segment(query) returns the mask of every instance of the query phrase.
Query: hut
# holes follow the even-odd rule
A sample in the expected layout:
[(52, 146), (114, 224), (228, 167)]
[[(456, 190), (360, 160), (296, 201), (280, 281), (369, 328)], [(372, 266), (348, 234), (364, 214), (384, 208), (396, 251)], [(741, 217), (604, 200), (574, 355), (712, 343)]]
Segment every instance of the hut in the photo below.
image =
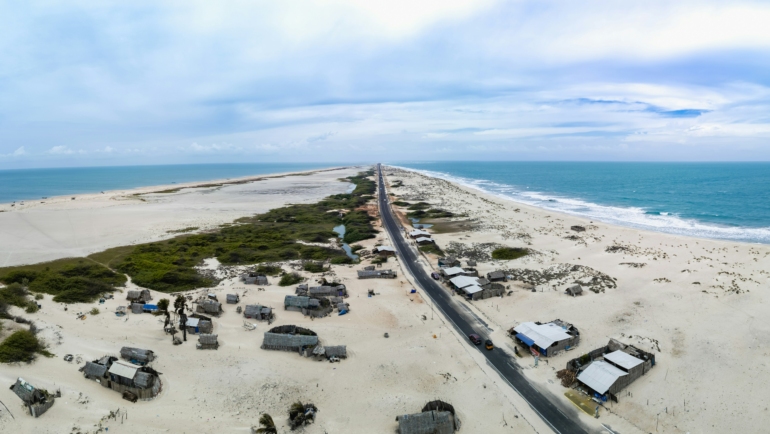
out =
[(457, 258), (449, 256), (451, 257), (439, 258), (438, 261), (438, 266), (441, 267), (458, 267), (462, 264), (460, 262)]
[(415, 239), (415, 242), (419, 245), (421, 245), (434, 244), (434, 240), (432, 238), (428, 237), (419, 237)]
[(121, 361), (114, 357), (105, 356), (98, 360), (86, 363), (80, 370), (86, 378), (96, 381), (104, 387), (109, 388), (122, 394), (126, 397), (132, 397), (136, 399), (149, 400), (158, 395), (162, 386), (158, 372), (151, 368)]
[(246, 305), (243, 313), (244, 317), (257, 320), (271, 320), (274, 316), (272, 308), (264, 306), (258, 305)]
[(421, 413), (409, 414), (396, 417), (399, 426), (397, 432), (400, 434), (451, 434), (458, 430), (460, 425), (453, 407), (449, 404), (439, 400), (428, 402), (424, 407)]
[(554, 356), (565, 350), (570, 350), (579, 344), (580, 336), (579, 330), (571, 324), (563, 322), (558, 319), (545, 324), (538, 322), (525, 322), (509, 330), (509, 334), (513, 337), (515, 342), (522, 346), (528, 347), (534, 354), (549, 357)]
[(294, 351), (299, 352), (309, 347), (315, 347), (319, 342), (317, 334), (311, 330), (291, 325), (285, 325), (276, 327), (265, 333), (263, 343), (261, 349), (271, 350)]
[(149, 290), (145, 289), (146, 290), (129, 290), (127, 294), (127, 298), (130, 302), (135, 303), (143, 304), (152, 300), (152, 298)]
[(227, 294), (226, 296), (226, 300), (227, 304), (236, 304), (239, 302), (240, 298), (238, 294)]
[(312, 297), (318, 297), (322, 296), (327, 297), (335, 296), (340, 297), (346, 297), (348, 296), (345, 285), (339, 284), (338, 285), (328, 286), (324, 286), (312, 287), (308, 288), (308, 295)]
[(143, 366), (151, 362), (156, 358), (154, 352), (150, 350), (136, 348), (130, 347), (121, 347), (120, 354), (122, 358), (134, 364), (141, 365)]
[(397, 272), (390, 270), (378, 270), (380, 271), (372, 270), (358, 270), (357, 273), (359, 279), (380, 278), (389, 278), (393, 279), (397, 277)]
[(574, 284), (566, 288), (565, 293), (574, 297), (578, 296), (583, 294), (583, 290), (581, 286), (578, 284)]
[(299, 311), (303, 309), (311, 309), (320, 307), (320, 300), (313, 298), (305, 296), (298, 296), (286, 295), (285, 297), (284, 306), (286, 310)]
[(346, 359), (347, 355), (346, 346), (342, 345), (338, 346), (326, 346), (318, 345), (309, 353), (305, 355), (309, 356), (311, 355), (319, 358), (334, 359), (332, 358), (341, 359)]
[(249, 272), (241, 274), (240, 278), (243, 283), (250, 284), (254, 284), (258, 285), (265, 286), (269, 285), (269, 282), (265, 274), (260, 274), (253, 272)]
[(196, 312), (203, 313), (218, 316), (222, 311), (221, 303), (210, 299), (202, 299), (197, 304)]
[(181, 319), (180, 320), (180, 327), (185, 326), (187, 330), (187, 333), (195, 334), (210, 333), (213, 331), (213, 324), (211, 320), (204, 317), (196, 316), (189, 316), (186, 320), (186, 324), (182, 324)]
[(414, 239), (422, 237), (429, 237), (432, 235), (428, 232), (420, 229), (416, 229), (410, 232), (409, 231), (409, 236)]
[(448, 267), (440, 270), (441, 275), (445, 278), (450, 279), (456, 276), (464, 275), (465, 271), (465, 270), (459, 267)]
[(15, 383), (10, 388), (22, 401), (32, 416), (36, 418), (46, 412), (54, 403), (55, 397), (51, 395), (44, 389), (39, 389), (34, 387), (23, 379), (19, 377)]
[(491, 282), (496, 282), (507, 281), (507, 277), (505, 273), (502, 271), (498, 270), (488, 273), (487, 272), (486, 278)]
[(396, 254), (396, 250), (391, 246), (378, 246), (373, 249), (375, 253), (379, 255), (384, 257), (391, 256), (395, 256)]
[(470, 267), (476, 267), (477, 265), (477, 261), (470, 259), (468, 260), (467, 261), (467, 266)]
[(136, 303), (132, 303), (131, 306), (131, 312), (134, 314), (140, 314), (144, 312), (143, 305), (143, 304)]
[(569, 228), (572, 230), (578, 232), (583, 232), (587, 229), (585, 227), (577, 225), (574, 225)]
[(218, 335), (214, 334), (200, 334), (198, 342), (196, 346), (197, 349), (210, 349), (217, 350), (219, 345), (218, 342)]

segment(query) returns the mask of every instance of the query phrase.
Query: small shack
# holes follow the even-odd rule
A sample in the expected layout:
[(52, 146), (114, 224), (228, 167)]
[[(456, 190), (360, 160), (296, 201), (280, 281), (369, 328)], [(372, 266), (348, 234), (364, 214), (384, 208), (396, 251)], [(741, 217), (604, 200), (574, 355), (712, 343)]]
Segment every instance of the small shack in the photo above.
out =
[(347, 359), (346, 345), (332, 346), (327, 346), (317, 345), (310, 354), (318, 358), (323, 358), (330, 359), (334, 358), (339, 359)]
[(438, 266), (441, 267), (458, 267), (462, 264), (460, 262), (457, 258), (449, 256), (451, 257), (443, 257), (438, 259)]
[(441, 275), (445, 278), (453, 278), (453, 277), (462, 275), (466, 272), (463, 268), (457, 267), (448, 267), (440, 270)]
[(226, 303), (229, 304), (235, 304), (239, 303), (240, 298), (238, 294), (227, 294), (226, 297)]
[(392, 270), (368, 270), (358, 270), (357, 273), (359, 279), (382, 278), (388, 278), (393, 279), (397, 277), (397, 273)]
[(198, 301), (196, 311), (200, 313), (203, 313), (216, 316), (220, 315), (222, 311), (221, 303), (207, 298)]
[(274, 316), (272, 308), (260, 305), (246, 305), (243, 313), (244, 317), (261, 321), (265, 320), (270, 321)]
[(383, 257), (391, 256), (395, 256), (396, 254), (396, 250), (391, 246), (378, 246), (373, 249), (376, 254)]
[(525, 322), (509, 330), (509, 333), (516, 343), (520, 345), (528, 348), (535, 354), (547, 357), (555, 356), (563, 351), (570, 350), (577, 346), (580, 340), (580, 334), (577, 328), (558, 319), (545, 324), (538, 322)]
[(198, 342), (196, 345), (196, 349), (210, 349), (217, 350), (219, 345), (218, 342), (218, 335), (214, 334), (200, 334)]
[(44, 413), (54, 405), (55, 397), (51, 395), (44, 389), (38, 389), (19, 377), (15, 383), (10, 388), (23, 402), (31, 415), (36, 418)]
[[(211, 333), (213, 330), (213, 323), (209, 320), (204, 317), (192, 316), (188, 316), (185, 325), (187, 329), (187, 333), (194, 334), (200, 334)], [(180, 318), (180, 327), (184, 326), (183, 325)]]
[(460, 425), (459, 421), (456, 416), (454, 408), (449, 404), (439, 400), (430, 402), (424, 406), (421, 413), (409, 414), (396, 417), (399, 426), (397, 432), (400, 434), (451, 434), (458, 430)]
[(158, 371), (146, 366), (141, 366), (119, 360), (115, 357), (105, 356), (98, 360), (86, 363), (80, 370), (86, 378), (93, 380), (105, 387), (120, 393), (126, 398), (148, 400), (152, 399), (160, 393), (162, 386)]
[(491, 282), (501, 282), (507, 281), (507, 277), (505, 273), (502, 271), (499, 270), (488, 273), (487, 274), (486, 278)]
[(127, 300), (133, 303), (143, 304), (149, 302), (152, 298), (149, 290), (145, 289), (146, 290), (129, 290), (127, 293)]
[(419, 245), (423, 245), (434, 244), (434, 240), (432, 238), (428, 237), (419, 237), (415, 239), (415, 242)]
[(334, 309), (329, 299), (325, 298), (321, 299), (307, 296), (298, 296), (286, 295), (284, 303), (285, 310), (301, 312), (304, 316), (319, 317), (323, 317), (331, 313)]
[(138, 303), (132, 303), (131, 306), (131, 313), (136, 314), (140, 314), (144, 312), (143, 306), (145, 305)]
[(569, 228), (572, 230), (578, 232), (582, 232), (586, 231), (586, 228), (583, 226), (578, 225), (574, 225)]
[(241, 281), (246, 284), (254, 284), (262, 286), (268, 286), (269, 284), (268, 278), (265, 274), (261, 274), (253, 272), (243, 273), (240, 277)]
[(143, 366), (153, 361), (156, 357), (154, 352), (150, 350), (136, 348), (130, 347), (121, 347), (120, 354), (122, 358), (134, 364)]
[(314, 287), (309, 287), (306, 294), (312, 297), (329, 297), (333, 296), (340, 297), (348, 297), (348, 294), (345, 285), (340, 284), (331, 286), (327, 285)]
[(285, 325), (273, 328), (264, 334), (264, 339), (261, 348), (267, 350), (295, 351), (300, 352), (305, 348), (318, 346), (319, 340), (317, 334), (311, 330), (293, 325)]
[(414, 239), (422, 237), (431, 237), (431, 233), (428, 232), (420, 229), (416, 229), (410, 232), (409, 231), (409, 236)]
[(477, 265), (477, 261), (470, 259), (466, 262), (468, 267), (476, 267)]
[(583, 290), (581, 286), (578, 284), (574, 284), (569, 286), (568, 286), (565, 291), (566, 294), (573, 296), (573, 297), (578, 296), (583, 294)]

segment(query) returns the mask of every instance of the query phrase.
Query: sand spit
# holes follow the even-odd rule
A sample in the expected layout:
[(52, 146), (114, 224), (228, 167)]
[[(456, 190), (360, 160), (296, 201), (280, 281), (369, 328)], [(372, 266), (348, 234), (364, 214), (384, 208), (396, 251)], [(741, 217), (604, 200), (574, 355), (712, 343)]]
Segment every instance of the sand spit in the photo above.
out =
[[(538, 254), (510, 261), (497, 261), (481, 256), (477, 268), (481, 274), (498, 269), (511, 270), (522, 282), (509, 282), (512, 296), (472, 302), (472, 309), (496, 330), (496, 342), (510, 342), (503, 331), (523, 322), (558, 318), (576, 325), (582, 331), (579, 348), (562, 354), (535, 368), (530, 355), (519, 360), (526, 374), (565, 403), (569, 403), (555, 374), (572, 358), (607, 344), (610, 337), (655, 353), (657, 366), (622, 392), (619, 403), (609, 404), (599, 420), (624, 432), (763, 432), (770, 392), (763, 384), (770, 378), (770, 326), (765, 321), (770, 303), (768, 284), (769, 246), (683, 237), (624, 228), (535, 208), (411, 171), (389, 168), (384, 171), (389, 183), (401, 181), (403, 185), (390, 190), (400, 201), (423, 201), (452, 212), (474, 224), (470, 231), (434, 234), (439, 246), (458, 252), (490, 244), (531, 248)], [(574, 298), (563, 293), (568, 283), (576, 281), (593, 290)], [(582, 226), (586, 231), (572, 230), (571, 226)]]
[[(188, 342), (175, 347), (163, 329), (162, 317), (145, 314), (114, 315), (116, 307), (126, 305), (126, 291), (138, 288), (131, 284), (104, 303), (56, 305), (47, 294), (38, 313), (25, 314), (15, 307), (12, 313), (32, 318), (55, 358), (41, 358), (29, 365), (2, 365), (0, 376), (0, 399), (14, 416), (0, 406), (0, 433), (73, 433), (149, 433), (249, 433), (263, 411), (272, 414), (280, 432), (288, 432), (288, 407), (294, 401), (312, 402), (320, 409), (315, 422), (301, 431), (311, 434), (352, 432), (361, 433), (395, 432), (397, 415), (418, 412), (426, 402), (439, 399), (452, 403), (462, 424), (462, 432), (501, 432), (522, 433), (547, 432), (543, 423), (485, 363), (478, 353), (453, 331), (410, 284), (396, 260), (392, 259), (382, 267), (398, 270), (399, 278), (358, 280), (355, 272), (364, 265), (335, 265), (325, 277), (334, 278), (348, 286), (350, 313), (315, 319), (282, 308), (285, 295), (294, 295), (295, 287), (279, 287), (273, 277), (268, 286), (245, 285), (238, 280), (239, 267), (223, 267), (210, 260), (201, 267), (225, 279), (216, 287), (188, 292), (193, 297), (212, 292), (223, 302), (227, 293), (241, 294), (239, 306), (258, 304), (274, 307), (276, 315), (274, 324), (249, 320), (236, 313), (236, 305), (223, 304), (224, 312), (213, 322), (220, 346), (218, 350), (196, 350), (197, 336), (188, 335)], [(349, 185), (337, 179), (356, 173), (356, 168), (299, 177), (290, 177), (220, 188), (209, 193), (195, 190), (153, 195), (144, 202), (116, 193), (116, 200), (94, 198), (51, 204), (5, 214), (20, 214), (19, 222), (34, 221), (46, 231), (28, 229), (29, 237), (4, 236), (4, 247), (15, 253), (10, 263), (29, 262), (38, 253), (54, 248), (46, 259), (85, 253), (123, 243), (127, 238), (137, 242), (165, 237), (168, 231), (191, 226), (210, 227), (287, 203), (312, 202), (326, 195), (346, 191)], [(158, 356), (151, 366), (158, 371), (164, 388), (154, 400), (129, 403), (117, 393), (83, 377), (78, 370), (83, 363), (107, 355), (117, 356), (122, 346), (150, 349)], [(260, 350), (264, 333), (274, 326), (292, 324), (314, 330), (324, 345), (347, 345), (348, 358), (339, 363), (319, 362), (294, 353)], [(19, 377), (50, 391), (62, 391), (54, 406), (37, 420), (24, 413), (20, 400), (7, 388)], [(126, 229), (114, 237), (106, 228), (89, 243), (77, 244), (77, 238), (49, 219), (68, 219), (76, 230), (87, 232), (101, 220)], [(360, 243), (369, 252), (377, 244), (390, 244), (384, 231), (377, 238)], [(14, 325), (5, 320), (0, 340), (9, 334)], [(321, 276), (299, 271), (311, 283)], [(152, 291), (153, 302), (170, 296)], [(74, 362), (62, 360), (65, 354), (74, 354)], [(257, 326), (253, 331), (244, 326), (244, 320)], [(25, 240), (37, 240), (38, 244), (27, 246)], [(98, 306), (98, 316), (87, 313)], [(299, 268), (284, 264), (287, 271)], [(77, 319), (80, 312), (86, 313), (85, 319)], [(378, 294), (368, 298), (369, 289)]]

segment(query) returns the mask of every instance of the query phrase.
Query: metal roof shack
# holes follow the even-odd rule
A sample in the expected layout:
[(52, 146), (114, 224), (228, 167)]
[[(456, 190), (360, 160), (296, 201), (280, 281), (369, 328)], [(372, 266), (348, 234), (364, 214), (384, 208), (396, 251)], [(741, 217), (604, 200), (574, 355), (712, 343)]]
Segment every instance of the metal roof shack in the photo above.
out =
[(472, 277), (459, 275), (461, 276), (454, 277), (450, 279), (450, 283), (457, 289), (462, 289), (466, 287), (479, 284), (478, 283), (477, 279)]
[(108, 370), (108, 373), (131, 380), (133, 380), (135, 376), (137, 371), (140, 367), (129, 363), (115, 360)]
[(445, 268), (441, 270), (442, 275), (446, 277), (451, 277), (459, 275), (465, 273), (465, 270), (459, 267), (448, 267), (450, 268)]
[(396, 250), (391, 246), (378, 246), (374, 248), (374, 251), (378, 254), (387, 256), (394, 255), (396, 254)]
[(579, 330), (570, 324), (564, 323), (559, 320), (556, 320), (546, 324), (534, 322), (525, 322), (511, 329), (509, 332), (517, 343), (529, 347), (543, 356), (553, 356), (564, 350), (568, 350), (575, 347), (579, 342)]
[(122, 358), (136, 364), (144, 365), (151, 362), (155, 359), (155, 355), (153, 351), (145, 349), (136, 348), (130, 347), (121, 347), (120, 353)]
[(504, 281), (508, 280), (506, 274), (502, 271), (498, 270), (488, 273), (487, 274), (487, 279), (491, 282)]
[(397, 278), (397, 273), (392, 270), (368, 270), (358, 270), (357, 273), (359, 279), (378, 278)]
[(15, 383), (10, 388), (23, 402), (33, 417), (38, 417), (47, 411), (54, 404), (55, 398), (43, 389), (38, 389), (19, 377)]
[(604, 361), (595, 361), (578, 375), (577, 380), (601, 395), (607, 393), (615, 385), (619, 378), (626, 376), (627, 373)]
[(415, 242), (418, 244), (429, 244), (434, 243), (434, 240), (432, 238), (428, 237), (419, 237), (415, 239)]
[(643, 363), (643, 361), (624, 352), (619, 350), (614, 351), (614, 352), (604, 355), (605, 360), (611, 362), (626, 371), (628, 371)]
[(430, 237), (432, 233), (418, 229), (412, 230), (414, 231), (409, 232), (409, 236), (413, 238), (424, 237)]

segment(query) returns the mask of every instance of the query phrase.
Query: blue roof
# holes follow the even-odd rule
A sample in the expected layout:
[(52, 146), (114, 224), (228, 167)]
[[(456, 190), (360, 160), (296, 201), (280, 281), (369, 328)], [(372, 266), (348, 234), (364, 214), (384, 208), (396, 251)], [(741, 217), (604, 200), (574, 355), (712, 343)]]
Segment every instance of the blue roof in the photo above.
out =
[(149, 304), (144, 304), (143, 307), (144, 310), (158, 310), (158, 306), (157, 305)]
[(523, 334), (520, 333), (516, 335), (516, 337), (525, 343), (530, 347), (534, 345), (534, 340), (530, 338)]

